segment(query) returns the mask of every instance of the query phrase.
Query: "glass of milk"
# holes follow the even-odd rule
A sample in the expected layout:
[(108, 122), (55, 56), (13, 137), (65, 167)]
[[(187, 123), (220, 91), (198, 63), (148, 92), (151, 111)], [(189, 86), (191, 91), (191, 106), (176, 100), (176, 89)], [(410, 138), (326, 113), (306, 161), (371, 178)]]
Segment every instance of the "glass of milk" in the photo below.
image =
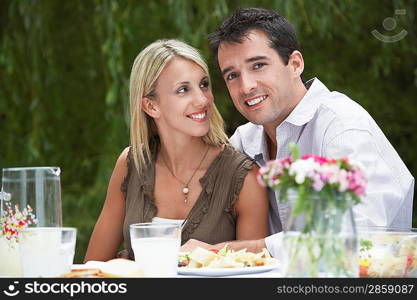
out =
[(19, 242), (19, 248), (22, 277), (58, 277), (63, 274), (71, 271), (75, 251), (76, 237), (76, 228), (64, 227), (34, 227), (23, 230)]
[(181, 224), (169, 223), (138, 223), (136, 224), (130, 224), (130, 230), (131, 244), (134, 252), (135, 260), (143, 270), (146, 277), (177, 277), (178, 256), (181, 240)]

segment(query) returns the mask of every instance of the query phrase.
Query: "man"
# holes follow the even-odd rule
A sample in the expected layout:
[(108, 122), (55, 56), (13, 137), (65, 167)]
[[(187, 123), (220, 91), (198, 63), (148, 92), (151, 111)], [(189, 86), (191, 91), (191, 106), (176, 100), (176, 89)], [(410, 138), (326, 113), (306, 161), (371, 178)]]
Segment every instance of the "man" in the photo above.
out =
[[(368, 180), (367, 197), (354, 210), (357, 223), (362, 224), (411, 228), (414, 179), (394, 149), (370, 115), (358, 104), (341, 93), (329, 91), (316, 77), (304, 84), (302, 78), (304, 63), (293, 27), (286, 19), (271, 11), (263, 9), (250, 8), (238, 10), (230, 17), (209, 37), (210, 43), (233, 102), (238, 111), (251, 122), (237, 128), (231, 139), (232, 144), (240, 151), (253, 158), (260, 166), (270, 159), (281, 159), (290, 155), (288, 144), (295, 141), (300, 150), (300, 156), (307, 153), (335, 158), (348, 156), (364, 165)], [(270, 233), (280, 232), (285, 227), (289, 213), (286, 205), (279, 204), (279, 208), (271, 190), (270, 205)], [(231, 248), (247, 248), (252, 251), (257, 251), (266, 246), (274, 256), (274, 242), (278, 235), (273, 235), (261, 240), (227, 242)], [(186, 250), (196, 246), (213, 247), (192, 239), (181, 250)], [(223, 244), (214, 246), (220, 248)]]

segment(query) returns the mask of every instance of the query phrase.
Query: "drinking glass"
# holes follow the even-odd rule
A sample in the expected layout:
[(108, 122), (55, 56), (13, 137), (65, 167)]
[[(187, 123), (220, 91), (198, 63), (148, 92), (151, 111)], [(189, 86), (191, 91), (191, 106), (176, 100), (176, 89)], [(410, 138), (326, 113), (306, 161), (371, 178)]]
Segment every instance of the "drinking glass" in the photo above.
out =
[(130, 234), (132, 247), (134, 252), (135, 260), (143, 270), (146, 277), (177, 277), (178, 256), (181, 240), (181, 225), (172, 223), (138, 223), (130, 225)]
[(19, 242), (19, 248), (22, 273), (22, 277), (57, 277), (63, 274), (70, 272), (74, 257), (76, 241), (76, 228), (66, 227), (34, 227), (23, 230)]

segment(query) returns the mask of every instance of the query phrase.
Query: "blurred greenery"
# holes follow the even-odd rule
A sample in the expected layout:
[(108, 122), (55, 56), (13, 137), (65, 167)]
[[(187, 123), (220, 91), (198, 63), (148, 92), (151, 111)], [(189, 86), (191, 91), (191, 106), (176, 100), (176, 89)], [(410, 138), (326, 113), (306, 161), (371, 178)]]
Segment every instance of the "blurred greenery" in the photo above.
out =
[[(81, 262), (92, 230), (103, 204), (107, 186), (114, 164), (121, 150), (129, 144), (128, 125), (128, 81), (133, 60), (143, 47), (159, 38), (179, 38), (200, 49), (208, 61), (212, 72), (213, 86), (217, 104), (227, 123), (228, 135), (246, 120), (234, 109), (208, 47), (207, 36), (237, 7), (260, 7), (274, 9), (295, 25), (306, 63), (305, 78), (317, 76), (331, 89), (345, 93), (365, 107), (375, 119), (414, 175), (417, 170), (417, 162), (414, 149), (417, 145), (416, 125), (417, 60), (416, 1), (387, 0), (351, 1), (310, 0), (241, 1), (233, 0), (193, 1), (179, 0), (143, 1), (77, 0), (69, 1), (47, 0), (0, 0), (0, 167), (56, 165), (61, 167), (62, 196), (64, 225), (78, 227), (76, 262)], [(374, 28), (389, 37), (407, 29), (407, 36), (396, 43), (383, 43), (370, 33)], [(392, 16), (397, 26), (390, 31), (383, 27), (383, 21)], [(415, 204), (413, 225), (417, 226), (417, 209)], [(395, 14), (395, 9), (404, 9), (406, 14)]]

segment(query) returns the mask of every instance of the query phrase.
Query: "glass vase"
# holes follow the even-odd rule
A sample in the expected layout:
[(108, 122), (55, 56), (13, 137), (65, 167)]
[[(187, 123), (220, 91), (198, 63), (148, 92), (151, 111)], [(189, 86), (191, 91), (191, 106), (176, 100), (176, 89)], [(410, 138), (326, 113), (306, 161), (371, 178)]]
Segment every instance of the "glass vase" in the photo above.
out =
[[(281, 237), (281, 260), (283, 264), (283, 272), (285, 277), (359, 277), (358, 258), (358, 241), (352, 209), (341, 195), (334, 194), (329, 197), (318, 193), (307, 194), (304, 199), (304, 207), (300, 210), (300, 205), (297, 201), (298, 193), (292, 190), (288, 195), (287, 202), (289, 209), (288, 222)], [(304, 211), (294, 215), (295, 210)]]

